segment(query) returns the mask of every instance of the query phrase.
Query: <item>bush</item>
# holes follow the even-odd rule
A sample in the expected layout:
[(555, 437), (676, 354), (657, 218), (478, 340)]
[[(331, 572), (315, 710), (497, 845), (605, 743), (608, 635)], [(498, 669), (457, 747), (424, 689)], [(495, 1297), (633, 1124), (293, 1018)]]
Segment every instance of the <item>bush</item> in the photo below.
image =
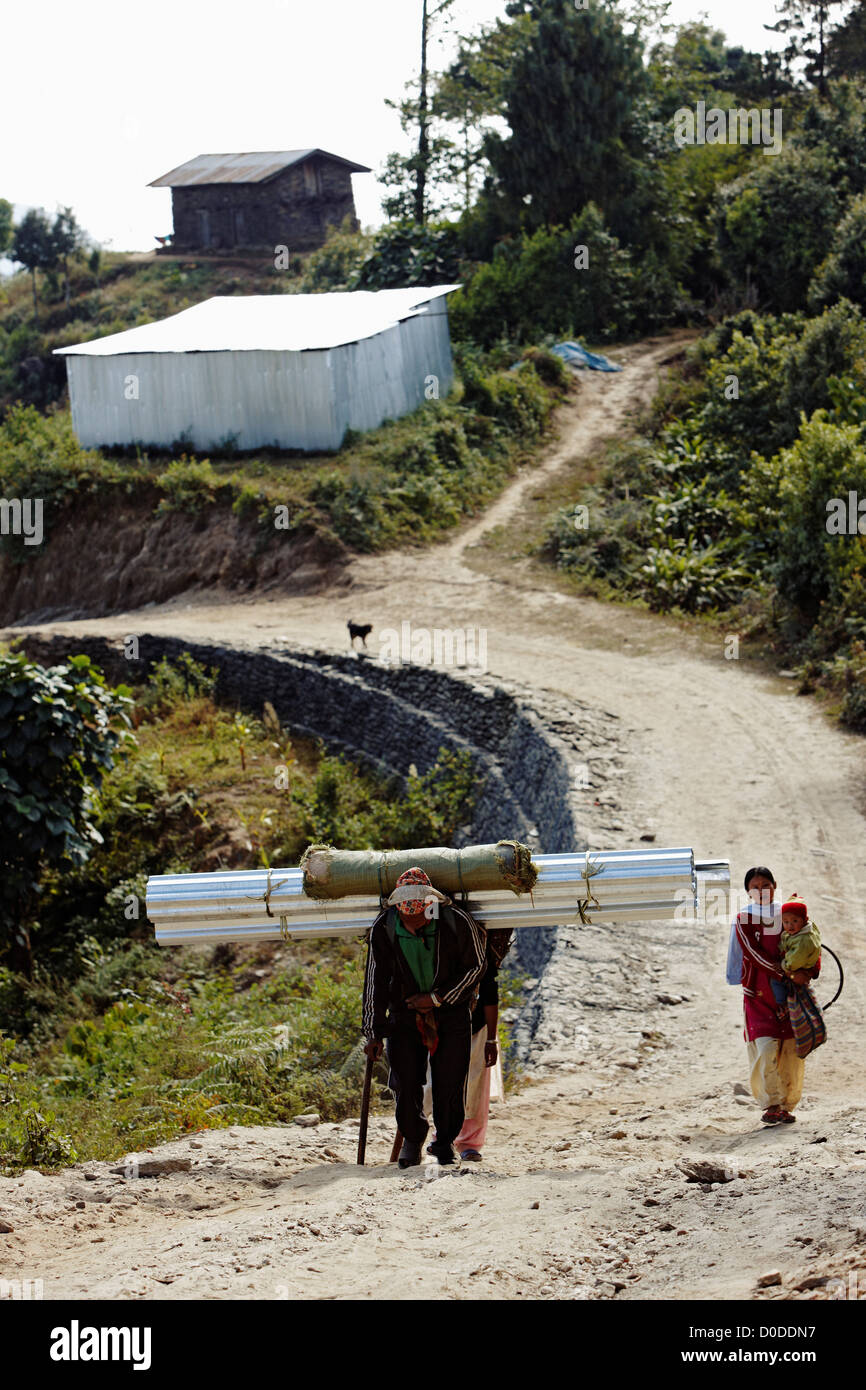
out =
[(837, 426), (817, 416), (811, 420), (803, 419), (799, 440), (789, 449), (782, 452), (779, 461), (780, 502), (777, 533), (777, 559), (773, 567), (773, 577), (784, 598), (810, 623), (817, 619), (822, 602), (833, 608), (842, 602), (845, 587), (866, 565), (866, 536), (828, 533), (828, 501), (842, 498), (846, 504), (850, 489), (866, 498), (866, 452), (859, 427), (852, 425)]
[(451, 222), (427, 223), (422, 226), (409, 222), (397, 222), (388, 224), (376, 234), (372, 247), (360, 265), (351, 285), (352, 289), (380, 289), (397, 287), (428, 286), (454, 282), (460, 278), (459, 262), (460, 248), (457, 228)]
[[(84, 450), (75, 437), (69, 415), (65, 413), (43, 415), (32, 405), (17, 405), (9, 409), (0, 427), (0, 496), (43, 499), (43, 529), (47, 536), (68, 502), (74, 497), (94, 494), (103, 488), (122, 479), (121, 470), (94, 451)], [(27, 558), (42, 550), (41, 546), (26, 547), (20, 538), (10, 536), (0, 539), (0, 547), (17, 558)]]
[(41, 877), (48, 867), (83, 866), (101, 837), (94, 820), (94, 797), (120, 745), (129, 740), (129, 688), (121, 686), (112, 692), (87, 656), (74, 656), (65, 664), (45, 669), (17, 655), (0, 655), (0, 948), (12, 968), (33, 977), (32, 927), (38, 936), (36, 919)]
[(856, 732), (866, 733), (866, 643), (859, 641), (852, 644), (850, 656), (837, 658), (833, 674), (842, 686), (843, 697), (840, 715), (842, 722)]
[(195, 660), (187, 650), (171, 662), (164, 657), (150, 669), (146, 686), (136, 699), (136, 709), (147, 718), (155, 719), (165, 715), (170, 708), (179, 702), (201, 697), (213, 697), (219, 673), (216, 668), (207, 668)]
[(769, 158), (755, 158), (744, 175), (719, 190), (716, 218), (716, 250), (729, 282), (741, 292), (751, 283), (756, 285), (763, 308), (773, 312), (797, 310), (804, 304), (815, 267), (823, 261), (841, 210), (841, 196), (834, 184), (834, 164), (827, 150), (786, 144), (780, 154)]
[(866, 310), (866, 193), (862, 193), (850, 203), (835, 231), (828, 255), (818, 268), (809, 287), (808, 296), (810, 306), (815, 312), (841, 299), (846, 299)]
[(726, 563), (721, 549), (713, 545), (702, 547), (692, 535), (689, 539), (669, 538), (648, 549), (646, 563), (639, 569), (638, 589), (654, 609), (664, 612), (677, 608), (688, 613), (728, 607), (738, 598), (749, 581), (747, 570)]
[(292, 798), (302, 817), (302, 831), (309, 842), (328, 842), (356, 848), (370, 848), (383, 845), (397, 849), (426, 844), (449, 843), (458, 826), (468, 818), (472, 807), (475, 771), (470, 755), (441, 748), (434, 766), (422, 776), (410, 769), (405, 792), (371, 797), (369, 789), (358, 783), (355, 771), (341, 755), (323, 757), (311, 785), (296, 789)]
[[(490, 262), (479, 267), (464, 290), (452, 295), (449, 312), (455, 336), (469, 338), (489, 347), (502, 335), (522, 342), (545, 335), (560, 337), (584, 336), (598, 342), (613, 341), (640, 329), (671, 321), (680, 293), (652, 255), (640, 263), (609, 231), (599, 210), (591, 202), (568, 227), (546, 228), (498, 243)], [(588, 247), (589, 268), (576, 268), (576, 247)]]
[(223, 484), (213, 468), (209, 459), (199, 460), (184, 453), (177, 460), (172, 460), (167, 469), (157, 477), (156, 482), (163, 494), (156, 511), (161, 513), (178, 510), (194, 513), (202, 508), (215, 502), (221, 490), (233, 491), (231, 485)]
[(300, 288), (303, 292), (342, 291), (354, 289), (362, 266), (372, 250), (375, 238), (364, 233), (351, 231), (344, 226), (330, 232), (324, 245), (309, 256), (305, 264)]

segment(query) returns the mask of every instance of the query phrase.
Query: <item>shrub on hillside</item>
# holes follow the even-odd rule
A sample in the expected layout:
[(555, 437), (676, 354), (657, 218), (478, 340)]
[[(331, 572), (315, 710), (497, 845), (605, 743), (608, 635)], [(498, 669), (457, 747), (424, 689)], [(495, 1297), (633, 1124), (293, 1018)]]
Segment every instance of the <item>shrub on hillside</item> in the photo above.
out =
[[(606, 229), (603, 217), (594, 205), (590, 203), (568, 228), (544, 228), (498, 244), (490, 262), (479, 267), (464, 290), (452, 296), (449, 311), (455, 337), (472, 339), (488, 347), (503, 335), (522, 342), (547, 334), (562, 337), (587, 336), (596, 341), (610, 341), (631, 332), (638, 320), (635, 313), (636, 273), (631, 256)], [(577, 247), (587, 247), (589, 268), (576, 269)]]
[(113, 767), (116, 750), (129, 738), (129, 688), (121, 686), (112, 691), (87, 656), (74, 656), (65, 664), (46, 669), (16, 654), (0, 656), (0, 949), (11, 967), (32, 978), (34, 953), (31, 932), (39, 940), (38, 915), (42, 876), (49, 867), (67, 869), (84, 865), (101, 839), (94, 815), (94, 799), (106, 773)]
[(809, 287), (808, 295), (810, 307), (816, 312), (840, 299), (846, 299), (866, 310), (866, 192), (851, 201), (843, 217), (836, 228), (828, 254), (819, 266)]
[(859, 426), (835, 425), (819, 417), (807, 421), (804, 416), (798, 440), (790, 449), (783, 451), (778, 461), (779, 497), (777, 559), (772, 571), (781, 594), (810, 621), (816, 618), (823, 601), (833, 606), (842, 602), (845, 588), (854, 575), (866, 569), (866, 536), (828, 533), (828, 502), (839, 498), (847, 505), (849, 491), (866, 498), (866, 451)]
[(171, 461), (166, 470), (157, 477), (156, 482), (163, 494), (156, 510), (160, 513), (177, 510), (193, 513), (216, 501), (220, 492), (232, 495), (234, 490), (231, 484), (224, 483), (215, 472), (209, 459), (200, 459), (189, 457), (184, 453), (177, 459)]
[(303, 292), (346, 291), (355, 288), (360, 269), (373, 247), (374, 238), (368, 234), (349, 230), (344, 226), (330, 232), (324, 245), (310, 255), (306, 261), (300, 287)]
[[(0, 427), (0, 496), (43, 499), (43, 528), (48, 535), (64, 505), (76, 495), (93, 492), (110, 483), (120, 481), (122, 474), (117, 466), (94, 451), (83, 449), (75, 437), (69, 415), (65, 413), (43, 415), (33, 405), (11, 407)], [(17, 538), (11, 536), (2, 538), (1, 547), (25, 558), (42, 547), (27, 547)]]
[(756, 285), (761, 307), (773, 313), (797, 310), (804, 304), (815, 267), (823, 261), (841, 211), (842, 195), (834, 184), (835, 166), (826, 148), (809, 149), (787, 142), (778, 156), (755, 159), (745, 174), (719, 190), (716, 215), (716, 251), (729, 283), (742, 293), (749, 284)]
[(351, 289), (378, 289), (433, 285), (456, 282), (460, 277), (460, 242), (457, 227), (449, 222), (427, 223), (422, 226), (409, 222), (388, 223), (376, 234), (373, 244), (359, 267)]

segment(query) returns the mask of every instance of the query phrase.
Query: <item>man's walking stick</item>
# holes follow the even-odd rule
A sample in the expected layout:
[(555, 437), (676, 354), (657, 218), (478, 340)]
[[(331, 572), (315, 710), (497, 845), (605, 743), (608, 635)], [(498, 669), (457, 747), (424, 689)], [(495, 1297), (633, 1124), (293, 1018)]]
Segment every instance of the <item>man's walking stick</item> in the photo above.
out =
[(403, 1141), (403, 1137), (399, 1128), (398, 1127), (395, 1137), (391, 1153), (390, 1160), (391, 1164), (397, 1161)]
[(364, 1166), (367, 1135), (370, 1098), (374, 1061), (373, 1057), (367, 1056), (363, 1089), (362, 1094), (360, 1124), (358, 1140), (357, 1165)]

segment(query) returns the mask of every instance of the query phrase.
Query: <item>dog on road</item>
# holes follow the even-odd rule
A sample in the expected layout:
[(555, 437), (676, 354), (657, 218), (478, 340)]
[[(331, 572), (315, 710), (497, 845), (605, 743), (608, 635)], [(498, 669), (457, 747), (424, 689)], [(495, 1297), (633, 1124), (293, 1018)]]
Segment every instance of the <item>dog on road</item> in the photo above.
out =
[(350, 635), (350, 642), (354, 650), (354, 642), (356, 638), (360, 638), (364, 647), (366, 648), (366, 637), (372, 632), (372, 624), (360, 625), (356, 624), (349, 620), (347, 624)]

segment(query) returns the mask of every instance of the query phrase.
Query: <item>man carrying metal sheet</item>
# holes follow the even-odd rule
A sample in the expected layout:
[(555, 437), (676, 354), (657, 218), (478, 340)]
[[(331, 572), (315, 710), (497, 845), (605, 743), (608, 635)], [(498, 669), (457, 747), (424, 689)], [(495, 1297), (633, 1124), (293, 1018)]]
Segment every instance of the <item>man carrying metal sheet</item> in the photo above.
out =
[(434, 889), (426, 872), (414, 866), (400, 875), (395, 889), (370, 929), (363, 1001), (363, 1029), (368, 1057), (380, 1057), (386, 1038), (390, 1087), (396, 1096), (396, 1120), (404, 1141), (398, 1160), (401, 1169), (419, 1164), (428, 1126), (423, 1110), (423, 1093), (429, 1056), (432, 1077), (433, 1115), (437, 1138), (433, 1150), (441, 1165), (455, 1162), (453, 1143), (463, 1123), (471, 1043), (471, 1002), (486, 964), (486, 933), (470, 914), (450, 903), (446, 896)]

